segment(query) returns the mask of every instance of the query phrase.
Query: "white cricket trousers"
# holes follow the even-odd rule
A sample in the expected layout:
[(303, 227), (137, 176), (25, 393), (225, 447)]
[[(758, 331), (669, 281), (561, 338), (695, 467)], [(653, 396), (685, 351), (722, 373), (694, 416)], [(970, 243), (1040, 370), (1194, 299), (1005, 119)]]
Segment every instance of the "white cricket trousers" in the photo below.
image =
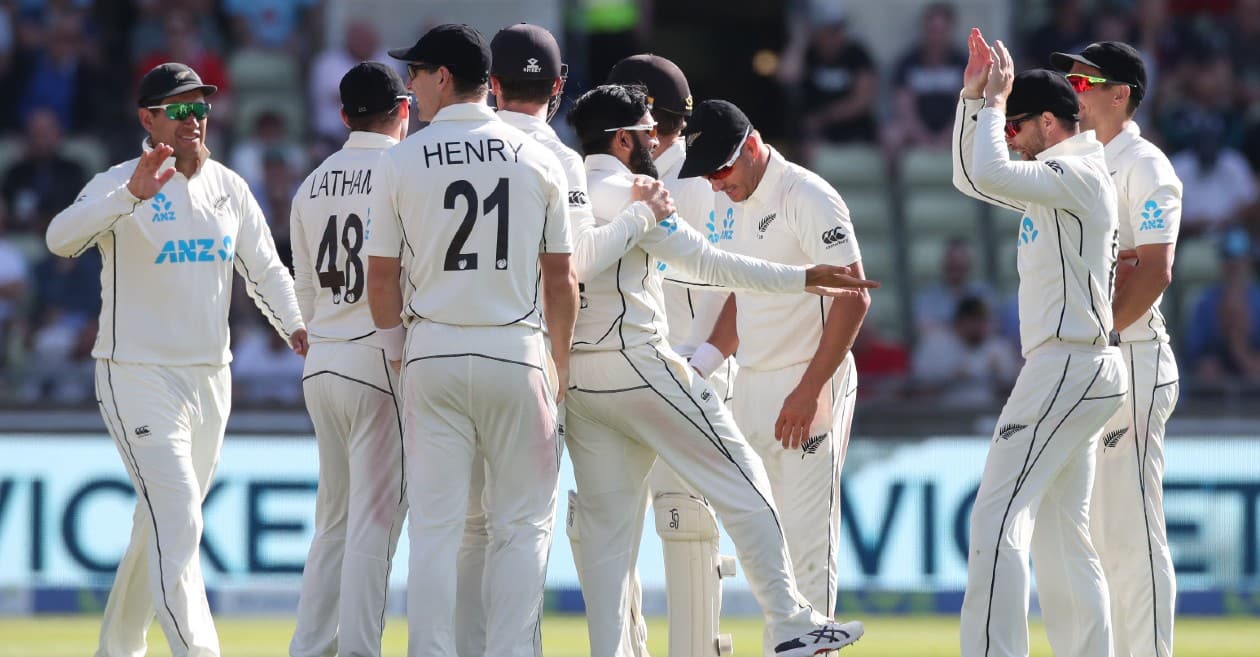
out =
[(484, 460), (489, 542), (484, 575), (487, 652), (508, 657), (534, 657), (538, 644), (546, 568), (554, 526), (559, 457), (555, 374), (543, 333), (520, 325), (501, 327), (462, 327), (423, 321), (410, 327), (403, 377), (404, 421), (409, 503), (410, 568), (408, 586), (408, 653), (410, 657), (453, 657), (457, 654), (454, 633), (457, 579), (456, 560), (469, 507), (470, 485), (479, 456)]
[(852, 356), (848, 355), (820, 392), (817, 411), (807, 439), (795, 450), (786, 449), (775, 437), (775, 425), (785, 399), (798, 384), (809, 363), (802, 363), (778, 370), (760, 371), (744, 367), (739, 370), (736, 386), (750, 393), (738, 395), (731, 407), (735, 421), (763, 461), (778, 505), (799, 589), (814, 608), (829, 616), (835, 613), (838, 582), (838, 555), (840, 543), (840, 478), (849, 440), (857, 386), (857, 376)]
[(1097, 446), (1103, 426), (1119, 407), (1127, 386), (1118, 349), (1051, 342), (1032, 350), (1000, 415), (994, 432), (971, 517), (967, 585), (961, 615), (961, 657), (1024, 657), (1028, 656), (1029, 551), (1036, 571), (1041, 605), (1048, 627), (1067, 628), (1066, 632), (1047, 632), (1055, 657), (1112, 657), (1112, 646), (1107, 593), (1100, 562), (1089, 537), (1089, 508)]
[(318, 342), (311, 345), (304, 367), (303, 388), (307, 409), (314, 426), (319, 455), (319, 474), (315, 514), (315, 531), (304, 567), (296, 627), (290, 645), (290, 657), (376, 657), (380, 656), (389, 573), (406, 512), (406, 505), (401, 415), (396, 401), (397, 381), (380, 348), (348, 342)]
[(1130, 389), (1123, 404), (1105, 427), (1099, 450), (1091, 510), (1091, 536), (1100, 557), (1109, 590), (1116, 657), (1170, 657), (1172, 653), (1176, 585), (1163, 508), (1164, 443), (1166, 423), (1177, 402), (1179, 393), (1178, 368), (1171, 349), (1167, 344), (1152, 342), (1121, 344)]
[(230, 371), (227, 366), (166, 366), (120, 363), (100, 358), (96, 365), (95, 384), (100, 410), (138, 496), (130, 541), (118, 567), (104, 613), (97, 657), (142, 657), (147, 649), (146, 635), (155, 613), (174, 657), (219, 657), (220, 645), (212, 619), (201, 572), (199, 545), (203, 528), (202, 506), (217, 466), (231, 399)]
[(771, 488), (760, 460), (750, 448), (712, 387), (693, 373), (684, 360), (664, 345), (651, 343), (621, 351), (576, 352), (570, 360), (570, 390), (566, 402), (566, 440), (573, 463), (580, 502), (577, 521), (582, 542), (581, 574), (592, 657), (614, 657), (624, 632), (632, 566), (643, 527), (648, 473), (658, 455), (686, 482), (710, 501), (735, 545), (749, 585), (763, 610), (773, 641), (800, 635), (824, 620), (798, 593)]

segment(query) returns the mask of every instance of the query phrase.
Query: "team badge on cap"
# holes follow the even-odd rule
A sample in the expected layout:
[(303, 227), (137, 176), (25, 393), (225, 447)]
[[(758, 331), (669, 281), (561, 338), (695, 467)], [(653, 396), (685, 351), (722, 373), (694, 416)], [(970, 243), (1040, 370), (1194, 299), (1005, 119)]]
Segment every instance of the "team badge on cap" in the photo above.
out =
[(686, 146), (689, 148), (693, 146), (694, 142), (699, 138), (702, 133), (697, 131), (686, 136), (685, 139)]

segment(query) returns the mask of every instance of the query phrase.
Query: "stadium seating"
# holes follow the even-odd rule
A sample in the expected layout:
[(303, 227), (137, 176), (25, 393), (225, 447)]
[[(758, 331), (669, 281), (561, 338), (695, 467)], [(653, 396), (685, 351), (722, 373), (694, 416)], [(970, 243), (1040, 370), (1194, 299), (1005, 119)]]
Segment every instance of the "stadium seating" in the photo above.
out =
[(860, 245), (864, 246), (868, 238), (892, 239), (895, 232), (895, 221), (888, 194), (883, 190), (872, 192), (857, 191), (841, 194), (848, 209)]
[(90, 177), (96, 173), (104, 170), (110, 165), (108, 153), (103, 143), (95, 137), (87, 136), (83, 137), (72, 137), (65, 139), (62, 145), (62, 153), (65, 157), (78, 163), (84, 168), (84, 172)]
[(1219, 278), (1220, 270), (1218, 251), (1215, 241), (1205, 238), (1178, 241), (1174, 262), (1174, 279), (1187, 285), (1194, 285), (1214, 281)]
[(951, 237), (979, 238), (981, 234), (979, 221), (981, 206), (978, 202), (951, 189), (931, 188), (922, 188), (902, 193), (908, 240), (912, 243), (929, 239), (947, 239)]
[(936, 187), (952, 189), (952, 175), (951, 150), (936, 148), (914, 148), (906, 151), (901, 159), (899, 180), (902, 186), (907, 188)]
[(885, 160), (881, 152), (875, 147), (866, 145), (819, 145), (813, 164), (814, 171), (840, 190), (843, 195), (846, 190), (865, 189), (881, 189), (886, 186), (888, 179)]

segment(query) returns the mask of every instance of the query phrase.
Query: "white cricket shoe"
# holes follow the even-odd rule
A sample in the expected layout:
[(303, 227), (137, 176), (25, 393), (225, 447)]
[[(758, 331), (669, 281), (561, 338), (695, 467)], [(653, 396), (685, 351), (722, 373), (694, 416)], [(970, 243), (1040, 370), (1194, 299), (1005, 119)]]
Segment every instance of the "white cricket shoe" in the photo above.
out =
[(864, 625), (859, 621), (854, 620), (841, 623), (831, 622), (817, 626), (810, 631), (798, 637), (779, 643), (774, 649), (774, 657), (811, 657), (816, 654), (839, 650), (858, 641), (864, 635)]

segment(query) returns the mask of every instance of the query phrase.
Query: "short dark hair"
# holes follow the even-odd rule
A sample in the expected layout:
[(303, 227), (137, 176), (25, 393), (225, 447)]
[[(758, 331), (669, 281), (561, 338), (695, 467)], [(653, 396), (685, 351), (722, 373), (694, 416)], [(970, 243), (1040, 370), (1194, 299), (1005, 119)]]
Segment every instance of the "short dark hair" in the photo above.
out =
[(524, 79), (500, 77), (496, 76), (500, 85), (501, 97), (496, 99), (499, 103), (508, 102), (547, 103), (552, 96), (551, 92), (554, 84), (554, 79)]
[(359, 116), (353, 116), (347, 115), (347, 123), (351, 131), (373, 132), (383, 128), (396, 119), (399, 111), (399, 103), (405, 102), (401, 100), (390, 109)]
[(658, 108), (652, 108), (652, 115), (657, 124), (658, 134), (666, 136), (677, 135), (682, 131), (686, 124), (686, 117), (681, 114)]
[(1062, 129), (1070, 133), (1074, 133), (1079, 131), (1079, 122), (1076, 118), (1058, 116), (1054, 116)]
[(648, 110), (646, 89), (638, 85), (605, 84), (588, 91), (577, 99), (567, 116), (567, 121), (575, 130), (579, 139), (583, 156), (608, 153), (615, 132), (607, 129), (636, 124)]
[(463, 78), (457, 75), (452, 72), (453, 90), (456, 97), (463, 98), (474, 96), (485, 96), (488, 92), (488, 86), (486, 80)]
[(987, 305), (981, 297), (973, 296), (966, 296), (959, 301), (956, 307), (955, 314), (955, 321), (967, 319), (987, 319), (989, 315), (989, 310)]

